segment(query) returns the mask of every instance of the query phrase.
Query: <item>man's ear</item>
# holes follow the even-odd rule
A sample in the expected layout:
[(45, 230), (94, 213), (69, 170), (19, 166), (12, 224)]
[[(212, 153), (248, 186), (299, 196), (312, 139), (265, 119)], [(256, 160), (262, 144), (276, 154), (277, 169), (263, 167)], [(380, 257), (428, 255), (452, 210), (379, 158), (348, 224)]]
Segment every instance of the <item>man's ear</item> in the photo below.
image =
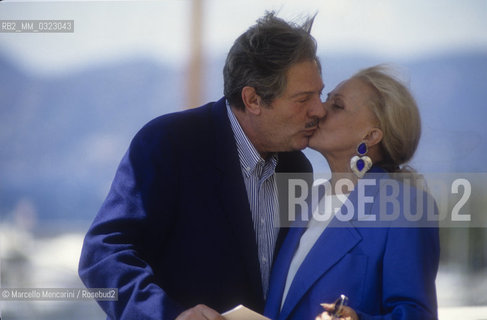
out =
[(383, 132), (381, 129), (377, 128), (372, 128), (368, 133), (364, 139), (364, 140), (369, 148), (375, 145), (377, 145), (382, 141), (383, 137)]
[(246, 110), (252, 114), (257, 115), (261, 114), (262, 102), (260, 96), (256, 94), (255, 88), (249, 86), (245, 86), (242, 90), (242, 100), (245, 106)]

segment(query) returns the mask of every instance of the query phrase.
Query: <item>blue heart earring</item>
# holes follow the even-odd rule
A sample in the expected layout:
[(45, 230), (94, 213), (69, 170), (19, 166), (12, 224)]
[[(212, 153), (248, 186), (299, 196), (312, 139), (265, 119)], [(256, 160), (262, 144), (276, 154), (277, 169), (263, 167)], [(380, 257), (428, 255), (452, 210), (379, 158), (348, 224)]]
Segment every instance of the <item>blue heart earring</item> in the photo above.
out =
[(365, 174), (372, 166), (372, 161), (370, 157), (366, 156), (366, 155), (368, 151), (367, 146), (365, 142), (363, 142), (358, 145), (356, 152), (357, 151), (358, 155), (352, 157), (350, 161), (350, 166), (352, 171), (358, 178), (362, 178)]

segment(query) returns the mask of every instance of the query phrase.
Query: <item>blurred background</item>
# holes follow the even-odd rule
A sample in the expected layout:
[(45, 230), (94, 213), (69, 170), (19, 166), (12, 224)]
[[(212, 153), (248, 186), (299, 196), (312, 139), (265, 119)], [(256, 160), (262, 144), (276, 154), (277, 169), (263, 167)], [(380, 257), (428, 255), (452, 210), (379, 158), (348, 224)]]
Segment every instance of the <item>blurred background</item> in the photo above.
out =
[[(283, 1), (253, 0), (77, 1), (6, 1), (0, 2), (0, 20), (74, 20), (74, 33), (0, 33), (0, 287), (52, 288), (65, 287), (83, 287), (77, 275), (77, 264), (84, 234), (106, 195), (118, 164), (136, 131), (153, 117), (218, 100), (223, 94), (222, 69), (226, 55), (234, 40), (268, 10), (277, 10), (279, 16), (299, 22), (304, 17), (318, 12), (312, 33), (317, 39), (326, 92), (359, 69), (380, 63), (395, 65), (417, 99), (423, 122), (423, 135), (419, 149), (411, 165), (422, 173), (441, 173), (487, 177), (487, 0), (456, 1), (452, 0), (345, 1), (317, 0)], [(442, 228), (441, 233), (442, 253), (437, 285), (441, 319), (487, 319), (487, 229), (476, 225), (465, 228)], [(0, 316), (5, 319), (105, 319), (96, 302), (75, 301), (0, 301)], [(471, 214), (486, 217), (487, 184), (477, 183), (472, 190), (479, 202)], [(316, 172), (328, 172), (322, 157), (311, 150), (305, 150)]]

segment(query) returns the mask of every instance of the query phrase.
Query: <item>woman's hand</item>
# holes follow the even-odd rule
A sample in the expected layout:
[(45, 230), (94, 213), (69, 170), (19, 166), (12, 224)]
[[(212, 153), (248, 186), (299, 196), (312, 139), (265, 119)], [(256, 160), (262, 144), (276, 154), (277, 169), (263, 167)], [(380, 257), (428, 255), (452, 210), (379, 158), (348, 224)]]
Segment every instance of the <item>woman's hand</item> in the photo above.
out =
[(321, 304), (326, 311), (316, 317), (315, 320), (359, 320), (358, 316), (355, 311), (351, 308), (346, 306), (342, 306), (341, 311), (338, 315), (331, 316), (329, 312), (333, 312), (335, 308), (335, 306), (332, 302), (331, 304), (324, 303), (322, 304)]

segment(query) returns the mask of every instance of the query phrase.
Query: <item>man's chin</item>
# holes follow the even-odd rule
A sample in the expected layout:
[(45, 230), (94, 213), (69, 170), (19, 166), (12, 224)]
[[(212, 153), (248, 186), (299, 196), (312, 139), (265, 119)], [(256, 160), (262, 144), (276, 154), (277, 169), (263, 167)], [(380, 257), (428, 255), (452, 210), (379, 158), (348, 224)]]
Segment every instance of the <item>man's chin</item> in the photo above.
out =
[(295, 143), (295, 151), (302, 150), (308, 147), (310, 138), (311, 137), (308, 136), (304, 137)]
[(315, 137), (314, 139), (312, 135), (310, 138), (309, 136), (307, 147), (312, 148), (310, 149), (316, 150), (315, 140), (316, 142)]
[(279, 150), (275, 151), (276, 152), (286, 152), (299, 151), (304, 149), (308, 147), (309, 141), (310, 136), (301, 136), (299, 137), (295, 137), (285, 146), (281, 146), (283, 147)]

